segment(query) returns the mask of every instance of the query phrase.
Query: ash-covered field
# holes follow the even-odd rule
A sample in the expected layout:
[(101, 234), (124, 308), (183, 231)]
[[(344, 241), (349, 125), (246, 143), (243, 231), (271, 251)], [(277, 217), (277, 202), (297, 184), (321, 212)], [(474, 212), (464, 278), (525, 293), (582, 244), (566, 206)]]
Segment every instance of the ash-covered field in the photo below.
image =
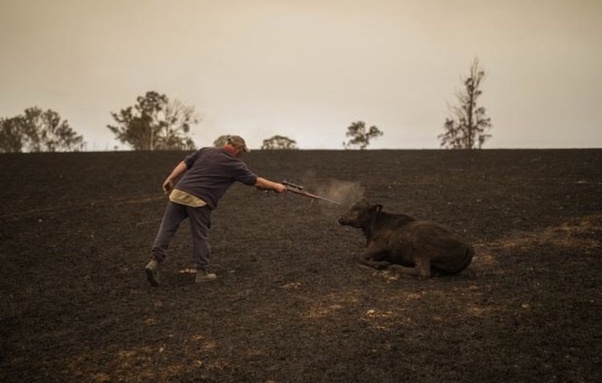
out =
[[(213, 214), (211, 240), (217, 282), (197, 286), (188, 272), (190, 254), (189, 226), (183, 223), (170, 249), (170, 259), (161, 268), (161, 287), (150, 288), (142, 272), (166, 203), (159, 185), (186, 152), (133, 152), (0, 155), (1, 206), (0, 253), (0, 382), (378, 382), (601, 382), (602, 328), (601, 323), (602, 149), (583, 150), (491, 150), (469, 151), (410, 150), (340, 151), (254, 151), (244, 157), (249, 167), (263, 177), (303, 184), (306, 190), (343, 202), (341, 207), (291, 194), (263, 193), (242, 185), (233, 186)], [(383, 205), (385, 211), (402, 213), (446, 224), (474, 243), (478, 255), (467, 269), (456, 276), (421, 279), (363, 267), (358, 263), (365, 241), (360, 231), (338, 225), (337, 219), (351, 203), (362, 197)]]

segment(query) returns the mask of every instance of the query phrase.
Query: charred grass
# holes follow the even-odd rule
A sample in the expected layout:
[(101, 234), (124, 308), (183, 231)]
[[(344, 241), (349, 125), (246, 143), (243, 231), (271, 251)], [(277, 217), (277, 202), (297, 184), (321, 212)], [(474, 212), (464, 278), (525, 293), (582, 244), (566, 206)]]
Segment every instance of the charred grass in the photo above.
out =
[(362, 195), (390, 210), (448, 224), (475, 243), (478, 258), (460, 275), (422, 280), (358, 266), (363, 244), (361, 232), (339, 226), (335, 220), (345, 208), (292, 195), (267, 194), (239, 185), (233, 186), (213, 214), (211, 239), (214, 267), (220, 277), (215, 283), (197, 286), (187, 271), (190, 249), (189, 228), (185, 222), (173, 241), (168, 262), (161, 269), (161, 287), (148, 287), (142, 270), (166, 203), (158, 185), (185, 153), (96, 153), (0, 155), (2, 189), (0, 290), (0, 380), (4, 382), (550, 382), (593, 382), (602, 380), (600, 365), (602, 331), (600, 321), (602, 210), (602, 150), (522, 150), (418, 151), (256, 151), (245, 157), (250, 167), (265, 178), (303, 183), (308, 191), (318, 192), (348, 204)]

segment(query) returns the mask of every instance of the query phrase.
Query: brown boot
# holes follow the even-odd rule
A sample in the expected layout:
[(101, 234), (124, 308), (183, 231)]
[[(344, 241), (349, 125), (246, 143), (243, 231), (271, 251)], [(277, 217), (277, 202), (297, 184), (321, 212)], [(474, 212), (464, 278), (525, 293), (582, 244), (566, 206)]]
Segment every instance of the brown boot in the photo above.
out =
[(148, 282), (152, 285), (150, 286), (155, 286), (155, 287), (159, 285), (158, 272), (157, 272), (159, 264), (155, 259), (151, 259), (145, 268), (145, 272)]
[(205, 269), (200, 269), (200, 267), (197, 271), (195, 279), (195, 283), (202, 283), (216, 280), (217, 279), (217, 275), (215, 273), (211, 273), (209, 272)]

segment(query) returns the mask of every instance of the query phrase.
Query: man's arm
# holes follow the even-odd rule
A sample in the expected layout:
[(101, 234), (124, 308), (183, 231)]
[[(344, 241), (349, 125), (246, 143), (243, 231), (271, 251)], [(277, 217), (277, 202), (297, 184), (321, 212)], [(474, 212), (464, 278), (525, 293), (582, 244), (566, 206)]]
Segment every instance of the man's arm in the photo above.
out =
[(163, 183), (162, 187), (165, 192), (170, 192), (174, 187), (174, 181), (183, 173), (187, 170), (186, 162), (182, 161), (172, 170), (172, 171)]
[(258, 189), (261, 190), (273, 190), (279, 193), (285, 192), (288, 189), (283, 184), (270, 181), (266, 179), (261, 177), (257, 177), (257, 180), (254, 186)]

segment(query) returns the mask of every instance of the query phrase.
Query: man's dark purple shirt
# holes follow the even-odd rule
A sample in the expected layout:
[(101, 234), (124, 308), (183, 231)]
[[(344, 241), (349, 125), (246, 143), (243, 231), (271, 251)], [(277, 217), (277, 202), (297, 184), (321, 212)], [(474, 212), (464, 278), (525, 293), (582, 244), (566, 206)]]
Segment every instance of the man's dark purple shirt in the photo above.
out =
[(200, 198), (212, 209), (216, 208), (219, 200), (234, 182), (238, 181), (244, 184), (252, 186), (256, 183), (258, 176), (248, 169), (247, 165), (240, 159), (236, 157), (233, 153), (223, 148), (217, 148), (207, 147), (198, 150), (188, 156), (183, 160), (188, 170), (174, 186), (178, 189), (184, 191)]

